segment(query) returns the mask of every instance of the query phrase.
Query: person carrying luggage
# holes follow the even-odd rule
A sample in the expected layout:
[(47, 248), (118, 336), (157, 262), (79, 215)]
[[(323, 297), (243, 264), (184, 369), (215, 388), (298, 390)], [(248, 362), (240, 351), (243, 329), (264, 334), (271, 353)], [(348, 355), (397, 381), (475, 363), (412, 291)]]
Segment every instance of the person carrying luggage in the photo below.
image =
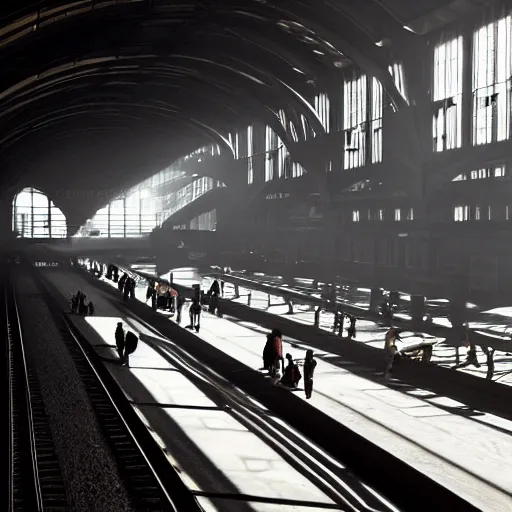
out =
[(288, 363), (283, 372), (283, 375), (280, 381), (281, 384), (287, 387), (292, 388), (297, 388), (298, 384), (302, 377), (298, 365), (294, 361), (290, 353), (285, 356), (288, 362)]

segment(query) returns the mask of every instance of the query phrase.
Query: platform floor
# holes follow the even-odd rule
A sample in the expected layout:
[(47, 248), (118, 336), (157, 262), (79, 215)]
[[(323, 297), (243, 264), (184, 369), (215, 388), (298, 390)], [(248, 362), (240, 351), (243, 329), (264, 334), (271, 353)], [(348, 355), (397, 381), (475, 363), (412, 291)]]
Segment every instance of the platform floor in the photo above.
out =
[[(491, 339), (496, 338), (510, 343), (510, 352), (496, 351), (494, 356), (495, 368), (493, 380), (506, 385), (512, 385), (512, 341), (510, 337), (512, 327), (512, 308), (501, 308), (489, 313), (479, 315), (480, 321), (470, 322), (470, 327)], [(245, 287), (239, 287), (240, 298), (234, 298), (234, 286), (226, 282), (224, 293), (225, 298), (247, 305), (249, 292), (251, 292), (251, 307), (309, 326), (314, 325), (314, 312), (307, 306), (295, 305), (295, 315), (288, 315), (288, 308), (281, 297), (270, 295), (270, 306), (268, 294)], [(432, 336), (418, 331), (412, 332), (405, 331), (402, 335), (404, 342), (402, 346), (415, 345), (423, 339), (436, 342), (434, 349), (432, 361), (441, 366), (450, 367), (456, 364), (456, 348), (445, 343), (445, 339)], [(355, 340), (377, 348), (381, 348), (387, 328), (368, 320), (360, 319), (357, 323), (357, 335)], [(203, 289), (208, 290), (213, 280), (209, 277), (203, 277), (193, 268), (173, 270), (174, 282), (187, 286), (200, 282)], [(444, 311), (446, 299), (429, 300), (429, 310), (432, 314), (434, 323), (446, 327), (452, 326)], [(371, 290), (360, 288), (349, 291), (345, 299), (350, 305), (368, 310)], [(476, 368), (472, 366), (458, 370), (484, 379), (487, 373), (486, 356), (478, 346), (477, 355), (482, 367)], [(334, 320), (334, 314), (327, 312), (322, 312), (320, 320), (320, 328), (331, 333)], [(279, 286), (286, 290), (291, 288), (268, 276), (256, 276), (257, 282), (275, 286)], [(462, 346), (459, 350), (460, 363), (466, 358), (466, 349)], [(400, 312), (394, 316), (407, 320), (411, 319), (406, 312)], [(154, 266), (142, 267), (142, 271), (149, 274), (154, 272)], [(297, 286), (294, 291), (307, 295), (303, 287)], [(144, 300), (142, 289), (138, 289), (137, 296)], [(406, 302), (409, 296), (401, 294), (401, 300)], [(168, 272), (163, 278), (171, 278)], [(349, 326), (345, 321), (345, 329)], [(509, 324), (507, 318), (511, 319)]]
[[(328, 483), (317, 485), (322, 476), (314, 477), (314, 469), (297, 469), (302, 465), (291, 455), (284, 456), (276, 446), (280, 444), (293, 454), (299, 447), (276, 442), (259, 424), (251, 428), (251, 420), (239, 420), (225, 409), (226, 402), (218, 396), (223, 384), (203, 382), (208, 379), (197, 369), (186, 365), (179, 354), (175, 353), (170, 343), (135, 316), (126, 317), (109, 296), (74, 273), (51, 270), (43, 273), (68, 298), (80, 288), (95, 304), (96, 315), (84, 319), (76, 315), (68, 315), (102, 356), (109, 370), (131, 401), (136, 410), (167, 454), (171, 463), (176, 467), (189, 487), (195, 491), (224, 494), (230, 493), (247, 495), (248, 511), (275, 512), (321, 511), (326, 509), (322, 505), (335, 505), (333, 500), (321, 485), (329, 487)], [(132, 330), (141, 338), (136, 352), (130, 359), (130, 368), (120, 367), (114, 344), (114, 332), (118, 321), (122, 322), (126, 330)], [(244, 511), (241, 501), (232, 501), (228, 508), (228, 500), (201, 498), (206, 510)], [(364, 499), (368, 505), (382, 511), (395, 510), (366, 489)], [(360, 482), (351, 475), (346, 475), (346, 482), (340, 482), (349, 504), (359, 500), (350, 495), (350, 485), (355, 482), (360, 486)], [(250, 496), (275, 500), (274, 504), (252, 502)], [(152, 341), (165, 345), (164, 352), (155, 350)], [(255, 407), (255, 402), (246, 396), (247, 406)], [(260, 406), (260, 416), (265, 416), (265, 410)], [(352, 506), (346, 510), (366, 510)], [(289, 499), (289, 505), (279, 503)]]
[[(306, 306), (295, 305), (296, 314), (292, 315), (287, 314), (288, 308), (278, 296), (270, 296), (270, 307), (268, 294), (257, 291), (251, 289), (251, 308), (263, 310), (275, 315), (284, 316), (289, 320), (302, 324), (310, 326), (314, 324), (314, 313)], [(444, 338), (437, 338), (422, 332), (406, 332), (401, 335), (404, 341), (400, 348), (416, 344), (423, 339), (436, 342), (433, 353), (432, 361), (441, 366), (450, 367), (456, 364), (456, 349), (452, 346), (446, 344)], [(384, 335), (388, 328), (368, 320), (360, 319), (357, 323), (357, 334), (355, 340), (380, 349), (383, 345)], [(495, 362), (494, 380), (498, 380), (501, 384), (512, 385), (512, 354), (500, 351), (496, 351), (494, 358)], [(493, 324), (483, 321), (471, 323), (471, 328), (502, 339), (507, 336), (509, 326), (505, 324)], [(478, 348), (477, 352), (479, 361), (481, 364), (481, 368), (470, 367), (459, 370), (483, 378), (487, 377), (486, 355)], [(234, 287), (226, 282), (225, 289), (225, 297), (246, 305), (249, 288), (240, 288), (240, 298), (234, 299)], [(331, 333), (334, 320), (334, 314), (327, 312), (321, 312), (320, 328)], [(435, 323), (448, 327), (451, 323), (443, 316), (433, 318)], [(460, 347), (459, 352), (461, 362), (466, 358), (466, 348)], [(355, 301), (350, 304), (364, 307), (365, 303)], [(396, 317), (411, 320), (406, 314), (400, 314)], [(510, 351), (512, 352), (512, 341), (510, 341)], [(344, 328), (348, 327), (347, 321)]]
[[(369, 368), (357, 368), (359, 376), (351, 372), (352, 366), (333, 354), (317, 351), (318, 364), (313, 398), (309, 403), (395, 455), (484, 510), (512, 511), (512, 423), (492, 415), (468, 410), (464, 404), (454, 402), (449, 397), (433, 396), (431, 392), (407, 386), (397, 380), (387, 384)], [(204, 313), (199, 337), (250, 367), (259, 369), (266, 330), (258, 326), (230, 318), (220, 318)], [(57, 274), (52, 271), (54, 282), (68, 295), (80, 287), (90, 290), (91, 296), (101, 293), (78, 276), (73, 276), (73, 282), (66, 282), (66, 277), (56, 278)], [(308, 347), (298, 340), (286, 339), (284, 350), (301, 359)], [(88, 320), (103, 339), (109, 339), (114, 329), (113, 324), (103, 324), (104, 320), (95, 318)], [(97, 317), (110, 316), (103, 311), (100, 303), (97, 310)], [(145, 300), (145, 289), (139, 288), (136, 296)], [(371, 336), (382, 336), (374, 328)], [(162, 387), (159, 380), (149, 386)], [(360, 377), (360, 371), (367, 374), (368, 378)]]

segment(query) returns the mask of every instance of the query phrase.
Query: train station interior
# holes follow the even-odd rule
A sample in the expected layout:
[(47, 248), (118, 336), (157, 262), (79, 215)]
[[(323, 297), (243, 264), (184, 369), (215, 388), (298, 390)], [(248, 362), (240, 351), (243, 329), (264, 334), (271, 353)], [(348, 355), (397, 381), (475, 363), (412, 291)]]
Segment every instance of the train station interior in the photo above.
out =
[(6, 346), (1, 359), (6, 425), (0, 467), (9, 484), (9, 510), (107, 512), (156, 510), (185, 512), (462, 511), (512, 511), (512, 237), (512, 0), (115, 0), (8, 0), (0, 3), (0, 222), (2, 327)]

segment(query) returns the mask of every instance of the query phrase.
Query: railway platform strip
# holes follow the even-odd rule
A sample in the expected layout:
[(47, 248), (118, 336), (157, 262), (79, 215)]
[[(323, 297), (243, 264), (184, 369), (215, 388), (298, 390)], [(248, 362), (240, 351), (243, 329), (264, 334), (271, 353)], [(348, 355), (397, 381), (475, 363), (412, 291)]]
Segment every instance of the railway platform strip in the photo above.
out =
[[(225, 299), (287, 320), (311, 329), (314, 324), (315, 313), (307, 301), (313, 299), (320, 300), (320, 293), (315, 293), (300, 286), (295, 288), (268, 280), (268, 276), (255, 275), (253, 280), (235, 276), (234, 281), (244, 283), (238, 286), (238, 297), (235, 293), (235, 287), (227, 274), (224, 292)], [(429, 301), (436, 334), (421, 333), (421, 327), (410, 328), (406, 326), (412, 317), (402, 311), (395, 315), (396, 325), (405, 329), (402, 335), (404, 342), (399, 348), (415, 345), (423, 341), (434, 343), (432, 362), (442, 367), (451, 367), (465, 358), (465, 347), (457, 347), (445, 338), (451, 326), (449, 319), (442, 312), (443, 299)], [(493, 354), (494, 369), (493, 379), (505, 385), (512, 385), (512, 341), (510, 337), (510, 326), (506, 321), (506, 316), (491, 316), (487, 318), (480, 316), (479, 320), (470, 322), (470, 329), (479, 334), (479, 341), (487, 339), (489, 346), (498, 348)], [(341, 312), (344, 304), (351, 308), (351, 313), (358, 316), (356, 341), (374, 348), (381, 349), (387, 327), (375, 322), (375, 315), (368, 315), (369, 299), (369, 290), (359, 289), (345, 296), (344, 300), (338, 303)], [(173, 282), (182, 286), (189, 287), (199, 282), (206, 291), (214, 279), (210, 276), (203, 277), (189, 269), (181, 269), (173, 272)], [(487, 370), (487, 356), (477, 345), (477, 356), (481, 367), (469, 366), (458, 370), (481, 378), (486, 378)], [(319, 320), (319, 330), (326, 333), (333, 333), (334, 314), (329, 311), (322, 311)], [(292, 292), (296, 296), (304, 296), (305, 305), (294, 299), (294, 313), (290, 316), (288, 305), (278, 293)], [(275, 290), (275, 295), (251, 287), (251, 284), (269, 286)], [(141, 270), (146, 274), (151, 272), (150, 267)], [(500, 308), (506, 315), (508, 309)], [(142, 291), (138, 290), (138, 296), (142, 297)], [(170, 274), (163, 276), (169, 279)], [(346, 320), (345, 328), (349, 326)], [(402, 321), (407, 322), (402, 327)], [(466, 341), (461, 339), (461, 345)]]
[[(96, 315), (85, 319), (70, 314), (70, 318), (95, 347), (104, 360), (109, 370), (130, 400), (140, 417), (144, 421), (188, 486), (197, 494), (197, 498), (206, 510), (218, 510), (211, 507), (215, 501), (224, 500), (220, 510), (246, 510), (242, 506), (251, 505), (246, 511), (267, 512), (285, 512), (298, 510), (317, 511), (340, 508), (320, 489), (241, 422), (237, 421), (217, 400), (218, 394), (196, 384), (174, 364), (172, 357), (164, 357), (165, 350), (155, 349), (154, 345), (163, 340), (152, 328), (134, 316), (127, 316), (99, 291), (72, 273), (51, 272), (50, 281), (67, 298), (79, 288), (96, 304)], [(118, 322), (122, 322), (125, 329), (136, 333), (140, 339), (136, 353), (130, 357), (130, 368), (120, 366), (116, 353), (113, 333)], [(230, 503), (224, 497), (240, 495)], [(239, 496), (247, 496), (247, 503), (243, 504)], [(377, 510), (394, 510), (386, 505)], [(375, 501), (382, 501), (367, 493)]]
[[(265, 293), (250, 288), (250, 279), (246, 287), (240, 286), (239, 291), (240, 297), (234, 297), (234, 286), (229, 283), (225, 285), (226, 298), (238, 303), (246, 305), (248, 301), (247, 296), (251, 294), (251, 307), (258, 310), (284, 317), (288, 320), (311, 327), (314, 323), (314, 313), (308, 306), (294, 305), (295, 312), (292, 316), (288, 314), (288, 307), (279, 296), (269, 296)], [(494, 358), (495, 369), (494, 374), (496, 380), (503, 384), (512, 385), (512, 359), (509, 352), (512, 352), (512, 343), (509, 332), (510, 326), (504, 323), (494, 323), (483, 319), (470, 322), (470, 329), (482, 334), (486, 334), (491, 345), (496, 342), (505, 349), (496, 351)], [(444, 337), (431, 335), (423, 332), (418, 328), (413, 331), (405, 330), (403, 337), (406, 344), (414, 344), (426, 340), (437, 343), (434, 347), (432, 361), (441, 366), (449, 367), (456, 364), (456, 347), (446, 342)], [(360, 318), (357, 323), (357, 341), (376, 348), (382, 348), (384, 337), (387, 327), (378, 325), (375, 321), (365, 318)], [(481, 368), (472, 366), (459, 370), (475, 376), (485, 378), (487, 371), (486, 356), (477, 346), (477, 353)], [(334, 322), (334, 314), (325, 310), (321, 315), (319, 328), (330, 333)], [(357, 298), (349, 303), (353, 307), (360, 308), (362, 314), (366, 313), (369, 304), (364, 292), (360, 291)], [(443, 315), (434, 315), (432, 319), (434, 324), (443, 327), (451, 327), (449, 320)], [(408, 321), (412, 320), (408, 314), (402, 312), (395, 315), (396, 325), (400, 326), (401, 320)], [(461, 348), (459, 354), (461, 361), (465, 356), (465, 348)], [(276, 291), (288, 288), (276, 287)], [(183, 280), (188, 285), (191, 281)], [(302, 293), (301, 289), (293, 291)], [(339, 310), (343, 309), (342, 302)]]
[[(509, 478), (512, 455), (512, 422), (492, 415), (468, 410), (464, 404), (456, 403), (448, 397), (436, 396), (422, 389), (402, 389), (399, 381), (389, 386), (375, 378), (374, 370), (366, 368), (368, 378), (353, 374), (349, 362), (340, 362), (337, 355), (316, 350), (319, 361), (315, 383), (315, 394), (310, 404), (413, 466), (483, 510), (512, 510), (512, 483)], [(200, 332), (196, 335), (203, 341), (224, 351), (252, 368), (259, 368), (266, 330), (256, 325), (230, 318), (219, 318), (205, 312)], [(151, 328), (136, 320), (122, 318), (122, 308), (112, 310), (112, 291), (100, 289), (88, 281), (70, 273), (59, 276), (57, 271), (47, 275), (67, 298), (80, 287), (96, 303), (97, 316), (89, 319), (89, 326), (81, 325), (92, 338), (94, 330), (99, 345), (112, 345), (113, 332), (118, 318), (129, 323), (131, 328), (143, 336), (152, 336), (143, 331)], [(136, 365), (159, 368), (154, 355), (144, 347), (134, 359), (134, 367), (129, 373), (140, 373), (137, 377), (149, 395), (169, 399), (169, 390), (177, 389), (177, 383), (170, 381), (168, 375), (176, 372), (164, 370), (137, 370)], [(286, 338), (284, 351), (300, 359), (308, 347), (304, 342)], [(112, 347), (100, 347), (108, 358), (112, 351)], [(137, 289), (137, 295), (144, 301), (144, 289)], [(127, 371), (123, 368), (118, 379), (122, 380)]]

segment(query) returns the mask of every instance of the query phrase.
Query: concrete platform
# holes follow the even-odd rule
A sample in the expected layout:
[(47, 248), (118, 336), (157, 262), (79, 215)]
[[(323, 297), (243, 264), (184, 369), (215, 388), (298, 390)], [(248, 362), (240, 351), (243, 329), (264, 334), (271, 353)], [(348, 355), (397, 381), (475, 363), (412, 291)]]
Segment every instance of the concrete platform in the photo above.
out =
[[(314, 313), (307, 306), (295, 305), (296, 314), (288, 315), (288, 308), (279, 296), (271, 296), (269, 305), (269, 295), (264, 293), (247, 288), (240, 287), (240, 298), (234, 298), (234, 287), (226, 282), (225, 289), (225, 297), (241, 304), (247, 305), (247, 295), (251, 292), (251, 307), (276, 315), (281, 316), (296, 323), (310, 326), (314, 324)], [(414, 331), (405, 331), (402, 336), (405, 342), (400, 348), (418, 343), (423, 339), (436, 342), (433, 353), (432, 361), (441, 366), (450, 367), (456, 364), (456, 348), (445, 343), (445, 338), (435, 337), (422, 332)], [(491, 339), (500, 339), (510, 344), (510, 350), (512, 353), (512, 343), (509, 332), (510, 326), (505, 322), (506, 318), (504, 315), (500, 322), (494, 323), (487, 320), (484, 315), (479, 315), (483, 318), (477, 322), (470, 322), (470, 328), (487, 335)], [(360, 319), (357, 323), (357, 331), (356, 340), (373, 347), (381, 348), (387, 328), (368, 320)], [(494, 356), (495, 362), (494, 379), (503, 384), (512, 385), (512, 357), (505, 351), (497, 351)], [(486, 356), (479, 348), (477, 353), (481, 368), (470, 367), (458, 370), (478, 377), (485, 378), (487, 373)], [(369, 302), (369, 290), (362, 290), (350, 300), (351, 305), (367, 309)], [(327, 312), (322, 312), (320, 319), (320, 328), (327, 332), (331, 332), (334, 321), (334, 314)], [(450, 321), (444, 316), (433, 316), (433, 322), (444, 327), (451, 327)], [(466, 351), (463, 347), (459, 351), (461, 361), (465, 359)], [(410, 320), (408, 315), (401, 313), (394, 317)], [(505, 308), (502, 313), (507, 314), (509, 310)]]
[[(73, 322), (95, 346), (113, 376), (122, 388), (143, 420), (191, 489), (202, 493), (237, 494), (247, 496), (251, 511), (290, 511), (325, 510), (325, 505), (332, 507), (336, 504), (318, 483), (307, 476), (309, 470), (294, 462), (294, 456), (284, 457), (258, 430), (254, 431), (228, 411), (218, 397), (221, 385), (202, 384), (200, 390), (196, 382), (204, 379), (197, 370), (191, 371), (172, 350), (168, 341), (169, 357), (164, 357), (141, 339), (137, 351), (130, 359), (130, 368), (120, 367), (113, 343), (113, 334), (118, 321), (138, 335), (158, 339), (157, 333), (137, 318), (124, 315), (105, 293), (90, 284), (75, 273), (52, 271), (43, 273), (66, 298), (80, 289), (96, 304), (96, 316), (84, 318), (74, 315), (69, 315)], [(394, 510), (368, 491), (364, 497), (370, 507), (385, 511)], [(233, 500), (221, 510), (246, 510), (241, 507), (244, 502)], [(255, 499), (276, 500), (273, 504), (250, 501)], [(255, 403), (246, 397), (246, 407), (255, 407)], [(350, 476), (343, 485), (349, 486), (354, 476)], [(265, 416), (265, 410), (260, 407), (260, 416)]]
[[(501, 308), (488, 312), (479, 314), (476, 321), (470, 322), (470, 329), (488, 339), (490, 344), (497, 342), (503, 350), (497, 350), (494, 355), (495, 370), (493, 379), (505, 385), (512, 385), (512, 355), (512, 341), (510, 337), (512, 330), (512, 308)], [(224, 298), (244, 305), (248, 304), (248, 295), (251, 295), (251, 308), (286, 318), (300, 325), (312, 326), (314, 322), (314, 313), (309, 307), (295, 303), (293, 316), (288, 314), (288, 307), (280, 296), (272, 295), (243, 286), (239, 287), (239, 297), (235, 298), (234, 285), (226, 281)], [(435, 343), (432, 361), (442, 367), (451, 367), (457, 363), (457, 349), (443, 337), (436, 337), (423, 332), (406, 330), (402, 335), (404, 342), (399, 348), (415, 345), (423, 340)], [(369, 320), (360, 318), (357, 324), (357, 335), (355, 340), (372, 347), (381, 348), (387, 328)], [(195, 268), (181, 268), (173, 271), (173, 282), (188, 287), (199, 282), (204, 290), (209, 290), (213, 278), (201, 276)], [(258, 275), (253, 277), (256, 284), (263, 284), (287, 291), (291, 290), (307, 298), (312, 297), (320, 298), (320, 293), (308, 291), (297, 282), (297, 287), (289, 287), (277, 279), (270, 276)], [(446, 299), (430, 299), (427, 304), (435, 325), (450, 328), (451, 324), (446, 314)], [(369, 308), (370, 289), (356, 288), (347, 293), (343, 300), (352, 307), (360, 308), (362, 314)], [(485, 353), (477, 346), (477, 354), (481, 367), (477, 369), (473, 366), (457, 370), (465, 373), (486, 379), (487, 369)], [(323, 311), (320, 317), (320, 329), (326, 332), (331, 332), (335, 316), (331, 313)], [(405, 311), (395, 314), (395, 318), (407, 321), (412, 319)], [(154, 266), (143, 267), (136, 270), (151, 274), (154, 270)], [(458, 348), (460, 361), (465, 360), (466, 348)], [(410, 295), (400, 294), (403, 304), (410, 300)], [(241, 275), (242, 279), (250, 283), (246, 275)], [(170, 280), (170, 272), (162, 278)], [(345, 321), (345, 330), (348, 326)]]
[[(397, 381), (388, 386), (379, 380), (374, 371), (367, 367), (368, 379), (352, 374), (351, 367), (334, 354), (317, 351), (318, 361), (314, 398), (309, 403), (402, 459), (483, 510), (512, 510), (512, 438), (512, 422), (487, 414), (467, 410), (464, 404), (455, 403), (448, 397), (433, 396), (429, 391), (407, 386)], [(198, 337), (253, 368), (259, 368), (266, 331), (260, 327), (228, 318), (220, 319), (205, 313)], [(284, 350), (296, 357), (303, 357), (308, 346), (298, 340), (286, 340)], [(144, 300), (146, 295), (141, 288), (137, 295)], [(77, 283), (73, 288), (90, 286), (84, 281), (83, 285)]]

